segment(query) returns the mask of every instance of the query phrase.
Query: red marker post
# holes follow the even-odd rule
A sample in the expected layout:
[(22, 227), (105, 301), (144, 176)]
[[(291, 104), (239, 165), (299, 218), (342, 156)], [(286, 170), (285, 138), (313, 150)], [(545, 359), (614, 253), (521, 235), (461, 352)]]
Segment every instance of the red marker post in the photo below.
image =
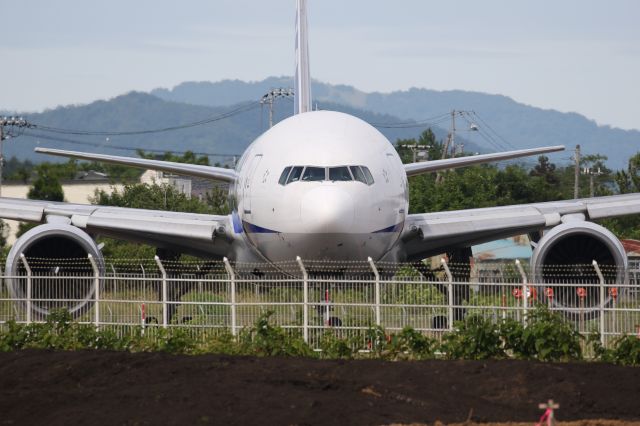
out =
[(553, 288), (547, 287), (544, 292), (547, 299), (549, 308), (551, 308), (552, 304), (552, 300), (554, 296), (554, 292)]
[(539, 404), (539, 409), (545, 410), (544, 414), (543, 414), (538, 422), (535, 426), (541, 426), (546, 424), (548, 426), (555, 426), (555, 419), (554, 410), (559, 409), (560, 405), (556, 403), (551, 399), (546, 403)]
[(582, 325), (584, 324), (584, 301), (587, 296), (587, 292), (586, 288), (582, 287), (577, 287), (576, 292), (579, 298), (580, 304), (579, 302), (580, 308), (580, 325), (579, 329), (581, 330), (583, 329)]
[(512, 294), (516, 299), (520, 299), (522, 296), (522, 290), (519, 288), (515, 288), (512, 290)]

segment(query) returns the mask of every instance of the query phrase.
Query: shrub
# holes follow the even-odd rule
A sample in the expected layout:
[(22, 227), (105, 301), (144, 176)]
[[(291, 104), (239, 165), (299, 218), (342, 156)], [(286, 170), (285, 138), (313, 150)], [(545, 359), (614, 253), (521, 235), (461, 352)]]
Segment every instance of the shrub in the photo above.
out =
[(505, 321), (501, 326), (501, 336), (505, 344), (505, 348), (511, 350), (515, 357), (525, 359), (536, 359), (542, 361), (558, 361), (581, 360), (582, 356), (581, 342), (583, 338), (573, 325), (560, 315), (549, 310), (545, 304), (539, 304), (535, 309), (528, 312), (526, 327), (518, 326), (512, 321)]
[(640, 338), (633, 335), (625, 335), (616, 339), (613, 344), (613, 348), (610, 352), (610, 361), (621, 365), (631, 365), (636, 366), (640, 365)]
[(434, 339), (428, 337), (410, 327), (406, 327), (398, 334), (392, 335), (389, 343), (390, 349), (395, 359), (430, 359), (435, 357), (435, 351), (438, 346), (438, 342)]
[(269, 318), (273, 315), (273, 311), (269, 311), (259, 317), (255, 326), (248, 329), (243, 330), (239, 338), (241, 350), (245, 353), (261, 356), (311, 356), (314, 354), (312, 349), (298, 336), (290, 336), (280, 327), (269, 324)]
[(474, 360), (494, 358), (504, 358), (506, 355), (502, 347), (502, 343), (498, 325), (494, 323), (490, 320), (478, 315), (470, 315), (462, 321), (457, 323), (456, 327), (453, 332), (445, 334), (443, 338), (442, 350), (444, 351), (448, 359), (470, 359)]
[(323, 335), (320, 341), (320, 347), (321, 351), (320, 356), (324, 359), (352, 359), (354, 355), (354, 349), (353, 351), (354, 343), (348, 340), (340, 338), (330, 331), (326, 331)]

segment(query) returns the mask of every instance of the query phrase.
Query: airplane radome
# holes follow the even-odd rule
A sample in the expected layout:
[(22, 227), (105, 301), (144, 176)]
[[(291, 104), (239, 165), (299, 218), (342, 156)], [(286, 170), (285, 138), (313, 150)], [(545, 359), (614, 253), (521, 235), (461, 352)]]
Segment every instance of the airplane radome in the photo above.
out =
[(238, 166), (239, 177), (232, 190), (238, 214), (234, 216), (234, 229), (245, 231), (250, 242), (270, 261), (281, 261), (294, 259), (298, 256), (309, 259), (361, 260), (373, 255), (377, 260), (393, 246), (402, 230), (408, 209), (407, 177), (398, 154), (387, 138), (366, 122), (346, 114), (329, 111), (318, 111), (295, 115), (279, 123), (256, 140), (243, 155)]
[[(104, 258), (94, 238), (100, 235), (147, 244), (174, 252), (240, 262), (261, 262), (284, 271), (281, 261), (293, 261), (297, 256), (310, 260), (373, 260), (418, 262), (429, 256), (447, 252), (454, 261), (469, 264), (470, 246), (514, 235), (529, 234), (536, 242), (531, 262), (537, 283), (554, 283), (560, 280), (592, 280), (594, 276), (590, 268), (574, 268), (574, 276), (556, 277), (553, 266), (591, 264), (594, 259), (607, 271), (607, 282), (624, 282), (627, 257), (618, 239), (610, 231), (590, 220), (640, 213), (640, 194), (635, 194), (456, 211), (409, 214), (408, 177), (437, 171), (558, 151), (565, 147), (555, 146), (403, 164), (391, 143), (372, 126), (350, 115), (328, 111), (311, 111), (311, 99), (305, 0), (298, 0), (294, 116), (284, 120), (266, 132), (250, 145), (234, 170), (198, 165), (43, 148), (36, 148), (38, 152), (93, 161), (101, 161), (229, 182), (233, 212), (229, 215), (207, 215), (5, 198), (0, 198), (0, 217), (38, 224), (19, 238), (8, 254), (5, 272), (8, 277), (24, 275), (20, 257), (34, 257), (60, 261), (59, 274), (65, 274), (69, 259), (87, 259), (89, 254), (104, 272)], [(81, 313), (90, 301), (92, 286), (57, 295), (62, 299), (75, 299), (66, 306), (73, 313)], [(572, 308), (575, 300), (569, 287), (558, 287), (553, 303), (558, 307)], [(6, 279), (12, 297), (23, 298), (25, 290), (20, 279)], [(48, 302), (33, 301), (32, 309), (42, 315), (47, 314)], [(596, 292), (586, 299), (591, 304), (580, 309), (600, 307), (600, 295)], [(469, 268), (462, 268), (461, 280), (468, 279)], [(465, 291), (453, 299), (461, 305)], [(74, 261), (73, 274), (78, 273), (78, 263)], [(87, 274), (92, 275), (91, 265), (86, 265)]]

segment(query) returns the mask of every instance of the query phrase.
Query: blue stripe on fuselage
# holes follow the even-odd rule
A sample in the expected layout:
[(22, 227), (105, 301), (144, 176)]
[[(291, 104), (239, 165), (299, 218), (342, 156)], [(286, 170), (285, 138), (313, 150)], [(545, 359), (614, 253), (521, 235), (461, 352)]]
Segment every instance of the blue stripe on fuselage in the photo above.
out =
[(232, 223), (235, 234), (239, 234), (243, 232), (243, 229), (241, 221), (237, 212), (236, 210), (232, 211)]
[(245, 228), (246, 232), (251, 233), (279, 233), (279, 232), (258, 226), (245, 221), (242, 222)]
[[(250, 223), (246, 221), (242, 221), (245, 230), (249, 233), (279, 233), (281, 232), (261, 227), (257, 225)], [(400, 232), (403, 227), (403, 222), (398, 223), (398, 224), (382, 229), (372, 232), (373, 233), (387, 233)], [(236, 228), (235, 221), (234, 219), (234, 231)]]
[(380, 230), (375, 231), (372, 233), (386, 233), (399, 232), (402, 230), (403, 226), (403, 222), (401, 222), (397, 224)]

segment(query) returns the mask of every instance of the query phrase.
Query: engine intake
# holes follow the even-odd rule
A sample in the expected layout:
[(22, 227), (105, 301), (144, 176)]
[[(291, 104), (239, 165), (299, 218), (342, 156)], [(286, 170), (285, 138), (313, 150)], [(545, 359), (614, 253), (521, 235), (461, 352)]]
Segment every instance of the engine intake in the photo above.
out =
[[(600, 304), (600, 281), (596, 270), (592, 263), (594, 260), (598, 263), (607, 285), (625, 282), (627, 262), (627, 256), (621, 243), (612, 233), (603, 227), (594, 223), (585, 221), (572, 221), (557, 226), (546, 232), (535, 248), (531, 261), (535, 282), (553, 289), (552, 305), (565, 311), (568, 316), (574, 319), (583, 318), (592, 318), (598, 315)], [(606, 291), (604, 304), (607, 306), (613, 301)]]
[(48, 223), (32, 228), (18, 239), (8, 254), (6, 266), (8, 289), (12, 297), (24, 300), (23, 305), (27, 305), (28, 284), (26, 268), (20, 254), (25, 256), (32, 274), (31, 287), (31, 305), (32, 315), (36, 318), (44, 318), (54, 309), (66, 308), (76, 319), (92, 308), (95, 289), (95, 277), (93, 268), (87, 254), (92, 255), (98, 267), (100, 276), (104, 276), (104, 263), (102, 253), (92, 238), (81, 230), (68, 224)]

